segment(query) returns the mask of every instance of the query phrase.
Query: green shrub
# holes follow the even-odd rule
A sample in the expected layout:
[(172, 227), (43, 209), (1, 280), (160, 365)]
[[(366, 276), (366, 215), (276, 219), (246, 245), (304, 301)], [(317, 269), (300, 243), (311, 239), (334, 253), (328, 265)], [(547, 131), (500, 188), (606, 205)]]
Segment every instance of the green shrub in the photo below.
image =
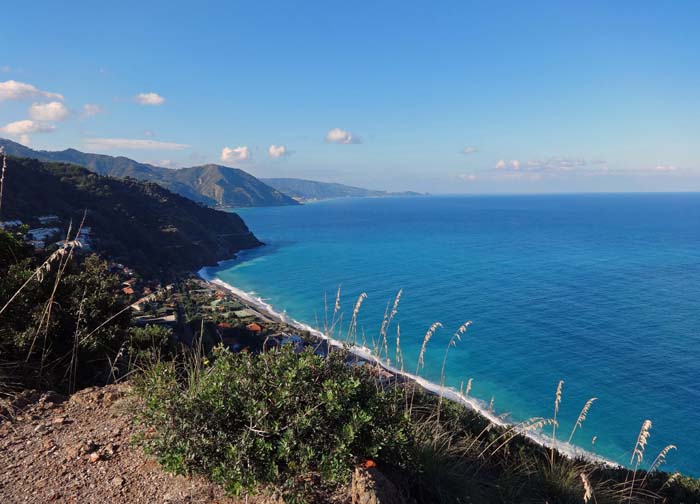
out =
[(5, 266), (0, 277), (0, 307), (20, 291), (0, 316), (0, 366), (12, 370), (11, 382), (0, 375), (0, 386), (44, 388), (69, 392), (84, 386), (106, 383), (112, 373), (111, 361), (116, 358), (126, 339), (126, 330), (130, 321), (130, 311), (124, 310), (128, 305), (120, 291), (120, 279), (108, 271), (107, 264), (96, 255), (91, 255), (79, 260), (75, 257), (54, 262), (41, 277), (34, 277), (22, 288), (44, 258), (32, 255), (22, 256)]
[(289, 497), (308, 495), (315, 488), (328, 491), (348, 481), (357, 463), (369, 458), (405, 467), (410, 465), (410, 427), (401, 402), (389, 392), (380, 391), (368, 368), (347, 365), (345, 352), (334, 352), (327, 358), (320, 357), (307, 350), (299, 354), (288, 347), (259, 354), (237, 353), (217, 349), (213, 362), (208, 366), (191, 365), (184, 372), (173, 363), (160, 363), (145, 374), (136, 387), (146, 403), (139, 417), (154, 433), (143, 440), (147, 448), (169, 470), (181, 473), (202, 473), (221, 483), (233, 494), (253, 490), (261, 484), (273, 484)]
[(172, 358), (176, 351), (176, 345), (172, 329), (161, 326), (148, 324), (144, 327), (130, 327), (128, 330), (127, 362), (125, 367), (125, 371), (132, 369), (150, 365), (163, 359)]

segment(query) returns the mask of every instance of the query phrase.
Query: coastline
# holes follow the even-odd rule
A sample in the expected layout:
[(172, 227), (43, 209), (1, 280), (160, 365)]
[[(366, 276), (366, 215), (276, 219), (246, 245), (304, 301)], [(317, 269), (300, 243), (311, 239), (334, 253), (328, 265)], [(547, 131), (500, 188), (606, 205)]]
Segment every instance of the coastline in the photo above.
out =
[[(440, 385), (406, 371), (398, 369), (375, 356), (369, 348), (355, 345), (349, 347), (343, 342), (332, 338), (322, 332), (287, 315), (276, 311), (272, 305), (253, 295), (209, 274), (208, 267), (202, 267), (196, 274), (201, 280), (225, 290), (262, 318), (288, 325), (302, 331), (306, 331), (319, 340), (324, 342), (330, 347), (342, 348), (364, 361), (377, 365), (387, 372), (417, 385), (428, 392), (463, 406), (485, 418), (491, 423), (500, 427), (513, 428), (521, 435), (539, 445), (548, 449), (554, 448), (563, 455), (571, 459), (582, 459), (611, 468), (624, 468), (620, 464), (604, 457), (563, 441), (552, 443), (552, 439), (544, 433), (525, 429), (520, 422), (513, 422), (506, 420), (490, 411), (486, 402), (476, 398), (466, 396), (449, 387)], [(228, 260), (220, 263), (232, 261)]]

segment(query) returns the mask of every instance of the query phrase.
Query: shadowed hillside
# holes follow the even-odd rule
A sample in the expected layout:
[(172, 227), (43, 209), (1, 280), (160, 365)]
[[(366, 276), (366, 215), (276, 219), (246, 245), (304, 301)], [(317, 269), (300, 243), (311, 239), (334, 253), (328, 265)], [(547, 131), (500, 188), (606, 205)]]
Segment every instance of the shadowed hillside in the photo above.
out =
[(30, 158), (46, 161), (70, 163), (82, 166), (101, 175), (121, 178), (130, 177), (140, 180), (156, 183), (176, 193), (198, 202), (215, 207), (237, 207), (293, 205), (298, 204), (294, 199), (262, 182), (253, 176), (242, 170), (213, 164), (177, 169), (169, 169), (139, 162), (122, 156), (116, 157), (106, 155), (86, 153), (73, 149), (61, 151), (37, 151), (10, 140), (0, 139), (0, 146), (4, 146), (7, 153), (12, 156)]
[(57, 214), (64, 227), (71, 219), (75, 226), (82, 219), (83, 211), (87, 210), (85, 225), (91, 228), (91, 236), (95, 250), (135, 268), (146, 276), (167, 276), (183, 270), (190, 270), (231, 257), (240, 250), (261, 245), (237, 214), (210, 209), (152, 183), (145, 183), (129, 178), (123, 180), (100, 176), (83, 168), (69, 164), (47, 163), (31, 159), (8, 158), (2, 212), (3, 219), (20, 219), (26, 222), (40, 215)]

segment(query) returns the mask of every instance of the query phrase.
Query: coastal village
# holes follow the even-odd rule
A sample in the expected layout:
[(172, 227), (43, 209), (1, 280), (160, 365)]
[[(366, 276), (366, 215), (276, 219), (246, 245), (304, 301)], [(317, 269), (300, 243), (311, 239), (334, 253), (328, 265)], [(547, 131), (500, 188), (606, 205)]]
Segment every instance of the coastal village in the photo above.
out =
[[(130, 266), (112, 261), (108, 264), (111, 272), (118, 275), (122, 283), (121, 293), (129, 300), (132, 313), (132, 324), (137, 327), (158, 326), (171, 330), (173, 343), (189, 346), (200, 344), (208, 350), (220, 344), (234, 352), (243, 351), (256, 351), (277, 346), (291, 345), (299, 352), (307, 346), (313, 346), (315, 352), (324, 355), (327, 351), (327, 346), (309, 333), (272, 319), (224, 288), (193, 276), (172, 284), (164, 285), (157, 281), (143, 280)], [(21, 235), (24, 241), (40, 253), (65, 246), (67, 233), (72, 223), (63, 221), (58, 215), (43, 215), (24, 221), (16, 219), (0, 222), (0, 228)], [(79, 253), (88, 253), (93, 250), (91, 227), (82, 226), (75, 237), (80, 244)]]
[(133, 296), (134, 301), (131, 305), (133, 324), (139, 327), (154, 325), (170, 329), (176, 342), (189, 346), (202, 345), (206, 351), (220, 344), (234, 352), (245, 351), (258, 351), (278, 346), (292, 345), (297, 352), (312, 345), (316, 353), (325, 354), (327, 348), (324, 342), (320, 342), (307, 331), (302, 331), (284, 323), (273, 320), (222, 287), (200, 279), (192, 277), (178, 283), (160, 287), (140, 282), (136, 277), (124, 281), (124, 293)]
[[(37, 252), (45, 250), (53, 245), (60, 247), (64, 245), (65, 241), (63, 238), (71, 223), (65, 223), (56, 215), (43, 215), (24, 222), (18, 219), (4, 221), (0, 221), (0, 229), (9, 231), (22, 233), (25, 242), (31, 245)], [(91, 236), (91, 228), (83, 225), (75, 238), (81, 243), (83, 251), (88, 251), (92, 249)]]

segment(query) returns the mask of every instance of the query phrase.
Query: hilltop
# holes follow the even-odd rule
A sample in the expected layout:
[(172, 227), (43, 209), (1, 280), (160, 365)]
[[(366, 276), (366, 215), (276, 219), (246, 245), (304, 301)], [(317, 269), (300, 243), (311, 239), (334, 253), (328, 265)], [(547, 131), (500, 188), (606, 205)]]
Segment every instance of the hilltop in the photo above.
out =
[(390, 192), (382, 190), (374, 190), (341, 184), (292, 178), (263, 178), (262, 181), (283, 193), (287, 194), (299, 201), (308, 201), (348, 197), (372, 197), (395, 196), (417, 196), (421, 194), (409, 191), (405, 192)]
[(235, 253), (261, 244), (237, 214), (208, 208), (152, 183), (141, 182), (131, 178), (119, 179), (101, 176), (77, 166), (63, 163), (46, 163), (32, 159), (20, 159), (9, 157), (5, 180), (2, 216), (4, 220), (17, 219), (28, 222), (40, 215), (55, 214), (63, 224), (63, 233), (71, 219), (75, 227), (87, 209), (85, 225), (90, 228), (92, 244), (96, 252), (133, 267), (144, 276), (168, 276), (232, 257)]
[(0, 139), (0, 146), (4, 147), (7, 154), (12, 156), (36, 159), (41, 161), (69, 163), (81, 166), (101, 175), (119, 178), (131, 177), (138, 180), (156, 183), (180, 195), (212, 207), (239, 207), (297, 205), (297, 201), (264, 183), (243, 170), (213, 164), (175, 169), (171, 169), (138, 162), (128, 157), (86, 153), (71, 148), (61, 151), (37, 151), (10, 140)]

